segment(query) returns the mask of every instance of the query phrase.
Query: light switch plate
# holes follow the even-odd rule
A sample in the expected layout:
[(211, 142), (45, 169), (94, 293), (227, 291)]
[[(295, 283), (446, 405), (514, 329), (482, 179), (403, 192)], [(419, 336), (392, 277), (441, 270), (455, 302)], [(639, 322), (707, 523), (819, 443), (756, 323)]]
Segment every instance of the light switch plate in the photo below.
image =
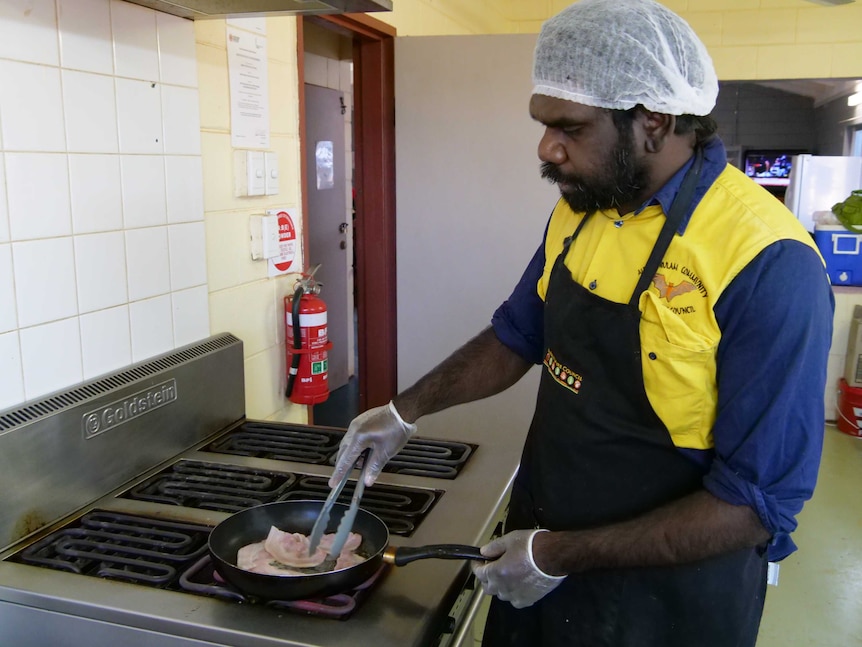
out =
[(251, 256), (252, 260), (263, 260), (262, 225), (263, 216), (259, 215), (251, 215), (249, 221), (249, 227), (251, 251)]
[(246, 165), (248, 187), (249, 187), (248, 195), (251, 196), (265, 195), (265, 185), (266, 181), (265, 170), (265, 156), (263, 152), (259, 151), (247, 151), (247, 167)]
[(267, 215), (254, 215), (250, 216), (249, 225), (251, 252), (252, 260), (263, 260), (277, 257), (282, 253), (279, 244), (279, 228), (277, 215)]
[(235, 195), (239, 197), (244, 196), (262, 196), (266, 194), (266, 180), (265, 155), (263, 151), (235, 150), (234, 155)]
[(265, 160), (265, 195), (276, 195), (279, 191), (279, 176), (278, 157), (276, 152), (267, 152), (264, 154)]
[(278, 257), (281, 253), (279, 242), (279, 230), (278, 217), (275, 215), (267, 215), (262, 218), (262, 241), (263, 257), (267, 259)]

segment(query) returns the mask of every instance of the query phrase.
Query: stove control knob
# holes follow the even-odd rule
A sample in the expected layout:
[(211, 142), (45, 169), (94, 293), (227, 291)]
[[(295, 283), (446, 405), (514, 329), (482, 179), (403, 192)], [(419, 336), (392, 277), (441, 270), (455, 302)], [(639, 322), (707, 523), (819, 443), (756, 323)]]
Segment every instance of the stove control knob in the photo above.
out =
[(447, 616), (445, 623), (445, 628), (443, 634), (454, 634), (457, 627), (456, 619), (451, 616)]

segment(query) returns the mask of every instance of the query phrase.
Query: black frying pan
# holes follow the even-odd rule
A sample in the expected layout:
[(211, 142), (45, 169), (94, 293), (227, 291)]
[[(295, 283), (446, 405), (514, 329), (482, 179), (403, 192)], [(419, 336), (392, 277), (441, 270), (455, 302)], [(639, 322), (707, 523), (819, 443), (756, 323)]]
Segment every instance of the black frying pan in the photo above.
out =
[[(401, 566), (416, 560), (431, 558), (484, 560), (477, 547), (456, 544), (434, 545), (415, 547), (389, 547), (389, 530), (382, 520), (372, 513), (359, 508), (352, 531), (362, 535), (362, 542), (357, 550), (366, 560), (354, 566), (335, 571), (293, 576), (278, 576), (248, 572), (236, 566), (237, 552), (242, 546), (264, 540), (273, 525), (282, 531), (310, 534), (322, 506), (323, 501), (289, 501), (260, 505), (235, 513), (212, 529), (209, 538), (209, 549), (218, 573), (229, 583), (245, 594), (266, 599), (293, 600), (326, 596), (349, 590), (365, 582), (385, 563)], [(327, 533), (334, 532), (348, 505), (337, 503), (333, 506)]]

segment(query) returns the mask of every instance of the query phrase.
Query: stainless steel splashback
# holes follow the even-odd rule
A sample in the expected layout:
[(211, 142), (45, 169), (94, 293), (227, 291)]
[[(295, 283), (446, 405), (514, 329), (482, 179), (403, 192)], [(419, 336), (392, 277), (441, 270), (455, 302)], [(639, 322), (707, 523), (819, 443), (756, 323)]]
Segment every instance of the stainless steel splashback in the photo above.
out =
[(242, 341), (227, 333), (206, 339), (12, 409), (0, 411), (0, 551), (24, 537), (68, 515), (242, 418), (245, 408)]

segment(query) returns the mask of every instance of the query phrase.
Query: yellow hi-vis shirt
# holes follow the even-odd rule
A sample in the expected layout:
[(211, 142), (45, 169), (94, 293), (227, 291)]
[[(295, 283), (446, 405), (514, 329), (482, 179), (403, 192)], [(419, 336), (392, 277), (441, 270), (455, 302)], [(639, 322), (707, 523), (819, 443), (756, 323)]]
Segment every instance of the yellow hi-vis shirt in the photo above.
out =
[[(713, 447), (712, 429), (717, 407), (716, 354), (721, 335), (713, 308), (727, 286), (764, 248), (780, 240), (795, 240), (811, 247), (819, 254), (809, 234), (780, 202), (729, 164), (698, 203), (682, 235), (675, 235), (648, 290), (639, 298), (642, 369), (646, 392), (654, 410), (667, 427), (677, 448), (708, 449)], [(660, 205), (654, 205), (622, 217), (614, 210), (599, 212), (590, 219), (571, 246), (565, 262), (574, 280), (597, 296), (618, 303), (628, 302), (666, 218)], [(583, 215), (574, 213), (563, 200), (558, 202), (551, 217), (545, 242), (545, 266), (536, 290), (544, 301), (552, 266), (563, 248), (564, 239), (575, 231)]]

